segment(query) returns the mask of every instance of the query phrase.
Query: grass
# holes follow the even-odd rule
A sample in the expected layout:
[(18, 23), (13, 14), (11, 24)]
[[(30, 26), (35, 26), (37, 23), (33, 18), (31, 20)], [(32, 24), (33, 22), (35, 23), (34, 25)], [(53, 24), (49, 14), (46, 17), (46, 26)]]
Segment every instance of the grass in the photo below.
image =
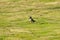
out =
[[(60, 0), (1, 0), (0, 3), (0, 40), (60, 40), (60, 30), (59, 32), (60, 28), (60, 4), (59, 6), (60, 2), (59, 4)], [(29, 16), (31, 16), (37, 21), (35, 23), (31, 23), (29, 20)]]

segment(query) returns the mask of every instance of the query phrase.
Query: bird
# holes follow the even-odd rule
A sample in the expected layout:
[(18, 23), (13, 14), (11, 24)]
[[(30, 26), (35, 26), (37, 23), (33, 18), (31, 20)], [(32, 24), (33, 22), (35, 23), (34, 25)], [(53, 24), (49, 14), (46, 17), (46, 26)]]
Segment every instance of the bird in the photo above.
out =
[(29, 18), (32, 23), (37, 22), (30, 16)]

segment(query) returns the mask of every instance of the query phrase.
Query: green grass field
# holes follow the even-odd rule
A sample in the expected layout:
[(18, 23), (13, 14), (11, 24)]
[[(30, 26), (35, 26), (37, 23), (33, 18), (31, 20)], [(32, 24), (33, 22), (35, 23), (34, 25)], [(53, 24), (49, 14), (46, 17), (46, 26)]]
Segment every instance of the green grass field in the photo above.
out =
[[(60, 40), (60, 0), (0, 0), (0, 40)], [(35, 23), (31, 23), (29, 20), (29, 16), (31, 16), (37, 21)]]

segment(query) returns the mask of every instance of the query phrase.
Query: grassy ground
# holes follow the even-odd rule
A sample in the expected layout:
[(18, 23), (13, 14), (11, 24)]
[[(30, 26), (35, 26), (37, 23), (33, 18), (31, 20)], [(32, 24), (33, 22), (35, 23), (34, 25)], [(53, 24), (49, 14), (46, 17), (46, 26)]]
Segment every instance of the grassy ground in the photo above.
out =
[[(0, 3), (0, 40), (60, 40), (60, 0), (1, 0)], [(29, 18), (29, 16), (31, 16), (37, 21), (34, 23), (30, 23)]]

